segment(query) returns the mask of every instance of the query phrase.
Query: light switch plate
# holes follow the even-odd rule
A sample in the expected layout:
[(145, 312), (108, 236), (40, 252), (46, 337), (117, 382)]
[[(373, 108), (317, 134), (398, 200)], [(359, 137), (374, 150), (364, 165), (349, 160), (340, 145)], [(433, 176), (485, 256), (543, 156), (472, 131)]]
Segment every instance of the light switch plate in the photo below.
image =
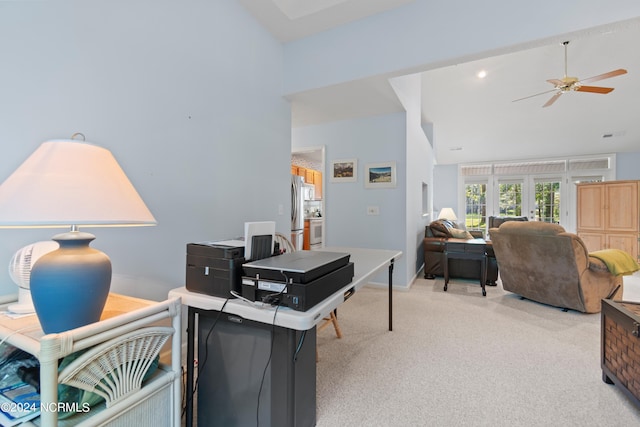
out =
[(367, 215), (379, 215), (379, 206), (368, 206), (367, 209)]

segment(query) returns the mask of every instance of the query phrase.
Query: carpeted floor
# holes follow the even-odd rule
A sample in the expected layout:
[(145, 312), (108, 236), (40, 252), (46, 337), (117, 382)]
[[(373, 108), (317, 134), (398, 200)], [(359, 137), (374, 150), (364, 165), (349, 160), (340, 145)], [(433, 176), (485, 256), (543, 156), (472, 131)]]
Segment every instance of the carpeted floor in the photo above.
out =
[[(451, 280), (447, 293), (443, 291), (443, 279), (432, 280), (418, 279), (409, 291), (394, 291), (394, 331), (387, 332), (387, 290), (378, 288), (363, 288), (339, 308), (338, 316), (344, 337), (338, 340), (330, 327), (318, 333), (317, 398), (317, 426), (565, 426), (625, 426), (640, 425), (640, 411), (617, 388), (602, 382), (600, 364), (600, 315), (570, 312), (522, 299), (498, 287), (487, 287), (487, 297), (482, 297), (479, 285), (475, 282)], [(640, 300), (640, 274), (625, 279), (625, 300)]]

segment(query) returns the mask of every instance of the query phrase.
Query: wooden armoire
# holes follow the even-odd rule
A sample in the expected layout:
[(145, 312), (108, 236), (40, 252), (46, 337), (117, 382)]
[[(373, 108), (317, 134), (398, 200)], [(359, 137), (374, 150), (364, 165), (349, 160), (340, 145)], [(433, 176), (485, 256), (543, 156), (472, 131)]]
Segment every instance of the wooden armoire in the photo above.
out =
[(639, 260), (640, 230), (639, 206), (640, 198), (640, 180), (627, 180), (625, 181), (615, 181), (577, 184), (577, 233), (581, 238), (589, 251), (612, 248), (624, 250), (630, 254), (634, 259)]

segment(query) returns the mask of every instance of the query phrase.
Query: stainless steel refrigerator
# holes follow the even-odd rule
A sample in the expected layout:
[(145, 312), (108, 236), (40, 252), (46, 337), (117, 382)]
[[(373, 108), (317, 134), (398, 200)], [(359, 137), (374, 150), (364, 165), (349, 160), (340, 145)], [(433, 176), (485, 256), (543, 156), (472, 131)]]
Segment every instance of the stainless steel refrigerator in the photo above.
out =
[(302, 176), (292, 175), (291, 184), (291, 241), (296, 250), (303, 250), (304, 219), (304, 203), (303, 190), (304, 180)]

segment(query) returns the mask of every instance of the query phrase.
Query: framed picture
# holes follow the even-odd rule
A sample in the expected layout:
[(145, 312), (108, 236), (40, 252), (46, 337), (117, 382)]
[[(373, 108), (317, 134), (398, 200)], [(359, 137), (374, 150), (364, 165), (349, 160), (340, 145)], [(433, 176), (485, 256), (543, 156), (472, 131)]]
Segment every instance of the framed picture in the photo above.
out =
[(396, 162), (384, 162), (382, 163), (371, 163), (366, 165), (365, 170), (365, 188), (392, 188), (396, 187)]
[(330, 179), (331, 182), (357, 182), (357, 159), (343, 159), (341, 160), (334, 160), (331, 162)]

